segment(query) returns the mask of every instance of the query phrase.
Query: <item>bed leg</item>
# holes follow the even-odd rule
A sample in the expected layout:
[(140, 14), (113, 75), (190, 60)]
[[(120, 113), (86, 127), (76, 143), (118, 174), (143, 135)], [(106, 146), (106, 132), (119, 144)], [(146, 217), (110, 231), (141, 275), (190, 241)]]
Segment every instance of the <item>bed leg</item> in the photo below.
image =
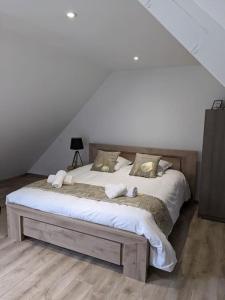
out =
[(7, 219), (8, 233), (8, 237), (13, 240), (18, 241), (22, 241), (24, 237), (22, 231), (22, 217), (11, 208), (9, 207), (7, 207)]
[(140, 243), (124, 244), (123, 251), (123, 267), (124, 265), (123, 271), (124, 275), (135, 279), (141, 281), (146, 282), (147, 277), (148, 273), (149, 261), (149, 244), (147, 241)]

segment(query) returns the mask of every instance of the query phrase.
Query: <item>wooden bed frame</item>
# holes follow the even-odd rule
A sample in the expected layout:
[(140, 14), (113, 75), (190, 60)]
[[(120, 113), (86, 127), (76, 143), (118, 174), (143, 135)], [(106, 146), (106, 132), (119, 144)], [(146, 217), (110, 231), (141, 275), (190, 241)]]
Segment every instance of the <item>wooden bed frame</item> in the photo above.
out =
[[(12, 204), (7, 204), (8, 236), (17, 241), (22, 241), (25, 236), (30, 237), (50, 243), (113, 263), (118, 265), (122, 265), (124, 275), (142, 281), (146, 281), (149, 263), (149, 241), (144, 237), (128, 232), (92, 223), (44, 212), (18, 205)], [(185, 175), (189, 183), (191, 189), (192, 195), (195, 195), (195, 190), (197, 163), (197, 151), (189, 151), (160, 149), (100, 144), (89, 144), (89, 161), (93, 161), (98, 149), (108, 151), (120, 151), (122, 156), (133, 160), (136, 152), (160, 155), (167, 160), (173, 162), (173, 168), (182, 171)]]

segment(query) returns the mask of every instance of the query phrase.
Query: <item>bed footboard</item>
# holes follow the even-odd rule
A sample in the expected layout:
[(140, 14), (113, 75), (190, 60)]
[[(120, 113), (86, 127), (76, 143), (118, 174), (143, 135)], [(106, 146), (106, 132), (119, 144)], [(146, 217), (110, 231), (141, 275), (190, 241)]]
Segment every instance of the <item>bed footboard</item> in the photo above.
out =
[(107, 261), (118, 265), (122, 265), (124, 275), (145, 282), (147, 277), (149, 262), (149, 243), (147, 239), (132, 233), (88, 222), (43, 212), (22, 206), (13, 204), (7, 204), (7, 211), (8, 233), (9, 238), (17, 241), (21, 241), (27, 236), (53, 244)]
[(7, 221), (8, 237), (13, 240), (18, 241), (22, 241), (24, 237), (23, 233), (22, 224), (23, 224), (22, 220), (22, 216), (19, 215), (16, 210), (13, 209), (13, 207), (7, 206)]

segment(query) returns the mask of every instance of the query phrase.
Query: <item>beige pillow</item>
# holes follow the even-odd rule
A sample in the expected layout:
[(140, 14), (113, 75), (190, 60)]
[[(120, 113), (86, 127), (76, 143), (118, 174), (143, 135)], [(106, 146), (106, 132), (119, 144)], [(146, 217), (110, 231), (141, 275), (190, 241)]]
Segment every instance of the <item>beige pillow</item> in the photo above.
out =
[(110, 152), (98, 150), (97, 153), (97, 155), (93, 164), (91, 170), (96, 171), (112, 173), (114, 172), (114, 168), (116, 164), (118, 156), (119, 156), (120, 152)]
[(136, 153), (135, 161), (133, 166), (131, 170), (129, 175), (144, 177), (149, 178), (153, 178), (157, 176), (157, 171), (159, 163), (161, 157), (152, 155)]

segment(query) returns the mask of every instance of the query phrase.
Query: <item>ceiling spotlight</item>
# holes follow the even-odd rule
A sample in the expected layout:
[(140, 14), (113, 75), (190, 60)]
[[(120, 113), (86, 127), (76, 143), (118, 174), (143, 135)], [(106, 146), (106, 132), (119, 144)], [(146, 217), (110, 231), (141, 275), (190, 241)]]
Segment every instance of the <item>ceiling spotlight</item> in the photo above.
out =
[(138, 56), (134, 56), (133, 59), (134, 61), (138, 61), (139, 59), (139, 57)]
[(70, 19), (72, 19), (76, 17), (77, 17), (77, 13), (70, 11), (71, 12), (67, 12), (66, 16)]

